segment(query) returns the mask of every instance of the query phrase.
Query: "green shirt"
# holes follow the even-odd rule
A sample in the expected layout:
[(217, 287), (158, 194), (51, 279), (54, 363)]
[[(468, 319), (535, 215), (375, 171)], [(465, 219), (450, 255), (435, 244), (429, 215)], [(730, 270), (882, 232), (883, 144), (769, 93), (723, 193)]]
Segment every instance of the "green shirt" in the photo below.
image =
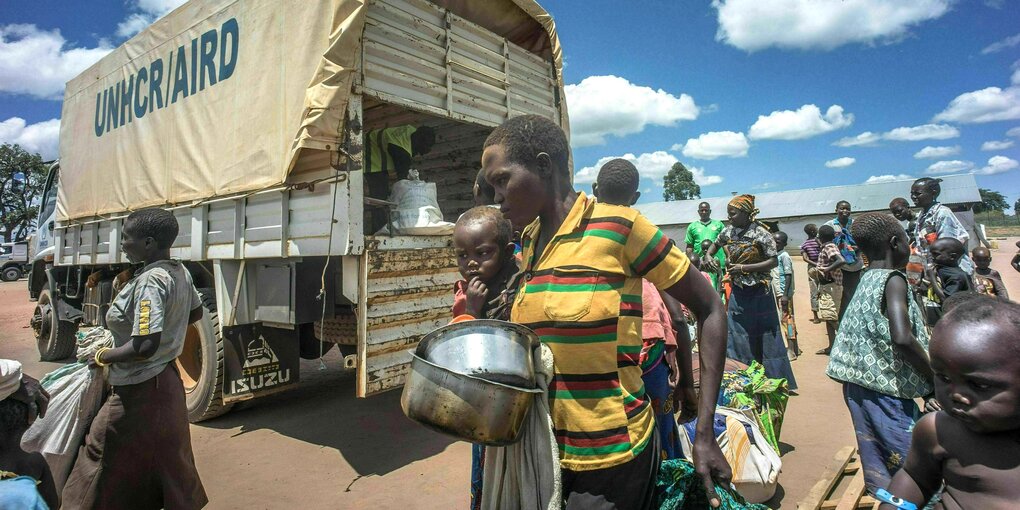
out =
[[(699, 220), (688, 225), (685, 238), (685, 245), (693, 250), (699, 257), (703, 255), (701, 244), (703, 240), (707, 239), (714, 242), (725, 227), (725, 225), (719, 220), (710, 219), (707, 224), (703, 223)], [(725, 255), (724, 250), (720, 249), (715, 253), (715, 258), (718, 262), (720, 267), (725, 267)], [(719, 275), (714, 273), (710, 273), (712, 283), (716, 290), (719, 290)]]

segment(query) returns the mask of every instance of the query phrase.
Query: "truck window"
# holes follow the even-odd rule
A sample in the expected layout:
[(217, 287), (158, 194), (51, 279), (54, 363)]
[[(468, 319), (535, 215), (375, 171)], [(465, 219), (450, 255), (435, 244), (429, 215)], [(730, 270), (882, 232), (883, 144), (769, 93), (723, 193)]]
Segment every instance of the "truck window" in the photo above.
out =
[(43, 204), (37, 222), (41, 223), (46, 221), (53, 213), (55, 209), (57, 200), (57, 192), (59, 177), (59, 168), (54, 168), (49, 176), (41, 203)]

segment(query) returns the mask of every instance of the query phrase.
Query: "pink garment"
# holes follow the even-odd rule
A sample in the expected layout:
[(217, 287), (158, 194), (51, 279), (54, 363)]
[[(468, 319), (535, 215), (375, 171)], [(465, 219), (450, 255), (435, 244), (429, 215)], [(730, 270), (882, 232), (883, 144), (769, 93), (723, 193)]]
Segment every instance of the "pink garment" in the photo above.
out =
[(664, 340), (668, 351), (677, 349), (677, 343), (670, 316), (657, 288), (647, 280), (642, 280), (642, 297), (643, 323), (642, 337), (647, 344), (660, 340)]

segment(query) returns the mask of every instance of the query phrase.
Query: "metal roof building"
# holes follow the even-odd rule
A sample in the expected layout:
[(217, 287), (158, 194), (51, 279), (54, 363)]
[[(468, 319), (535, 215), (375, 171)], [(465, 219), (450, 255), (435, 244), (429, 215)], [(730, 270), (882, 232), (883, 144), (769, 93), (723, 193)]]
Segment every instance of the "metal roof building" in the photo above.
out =
[[(888, 202), (897, 197), (909, 198), (910, 187), (914, 179), (885, 182), (814, 188), (756, 194), (756, 206), (760, 209), (759, 219), (779, 223), (779, 228), (788, 234), (791, 248), (798, 247), (804, 240), (803, 226), (809, 223), (821, 224), (834, 218), (835, 204), (844, 199), (851, 203), (854, 213), (877, 211), (888, 211)], [(732, 197), (726, 196), (704, 199), (666, 202), (656, 202), (634, 205), (638, 210), (676, 241), (681, 242), (688, 224), (698, 219), (697, 208), (702, 201), (711, 204), (714, 219), (726, 220), (726, 206)], [(981, 201), (976, 181), (973, 174), (942, 176), (940, 202), (952, 206), (962, 206), (966, 210), (956, 213), (965, 226), (973, 225), (973, 215), (970, 211), (970, 206)]]

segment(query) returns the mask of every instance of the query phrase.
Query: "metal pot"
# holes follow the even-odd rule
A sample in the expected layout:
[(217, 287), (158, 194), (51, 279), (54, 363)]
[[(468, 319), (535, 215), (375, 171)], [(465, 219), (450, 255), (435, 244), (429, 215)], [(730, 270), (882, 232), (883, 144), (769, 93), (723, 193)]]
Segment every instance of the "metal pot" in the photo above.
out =
[(516, 442), (535, 396), (543, 392), (539, 389), (528, 389), (515, 387), (452, 371), (430, 362), (416, 355), (412, 355), (412, 359), (401, 397), (401, 406), (406, 416), (434, 430), (472, 442), (493, 446), (504, 446)]
[(435, 330), (424, 337), (414, 353), (425, 360), (459, 374), (464, 374), (521, 388), (536, 388), (536, 382), (532, 355), (534, 348), (539, 345), (539, 337), (526, 326), (496, 320), (473, 320), (448, 325)]

